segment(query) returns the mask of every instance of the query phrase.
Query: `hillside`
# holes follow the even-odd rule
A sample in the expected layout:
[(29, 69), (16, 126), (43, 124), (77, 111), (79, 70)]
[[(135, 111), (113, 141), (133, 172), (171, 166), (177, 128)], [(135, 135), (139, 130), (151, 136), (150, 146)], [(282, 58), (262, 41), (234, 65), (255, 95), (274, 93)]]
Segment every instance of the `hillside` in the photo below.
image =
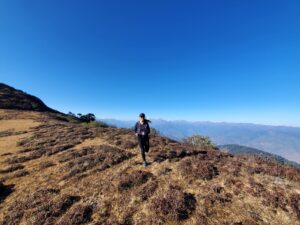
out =
[[(218, 145), (235, 144), (260, 149), (267, 152), (281, 156), (289, 160), (300, 163), (300, 128), (298, 127), (275, 126), (241, 123), (224, 123), (202, 122), (193, 122), (181, 120), (182, 121), (169, 121), (158, 119), (152, 119), (152, 125), (161, 132), (161, 134), (176, 140), (180, 140), (183, 138), (197, 134), (208, 136)], [(123, 121), (111, 119), (101, 119), (105, 122), (122, 128), (130, 128), (135, 121)]]
[(146, 168), (142, 167), (139, 153), (134, 136), (129, 129), (111, 128), (92, 128), (55, 120), (40, 112), (26, 112), (10, 110), (1, 110), (0, 115), (1, 130), (0, 147), (1, 160), (0, 167), (1, 187), (0, 220), (2, 225), (11, 224), (160, 224), (297, 224), (300, 220), (300, 171), (296, 169), (253, 157), (239, 157), (211, 149), (196, 149), (161, 136), (151, 136), (150, 166)]
[(54, 110), (45, 105), (40, 99), (36, 97), (14, 88), (2, 83), (0, 83), (0, 108), (3, 109), (11, 109), (24, 110), (28, 110), (44, 112), (58, 112)]
[(266, 158), (267, 159), (274, 160), (280, 164), (289, 165), (300, 168), (300, 164), (288, 160), (280, 156), (263, 151), (258, 149), (245, 146), (237, 145), (233, 144), (230, 144), (226, 145), (221, 145), (217, 147), (223, 150), (227, 151), (232, 154), (239, 155), (255, 155)]
[(59, 120), (49, 114), (44, 112), (4, 109), (0, 109), (0, 225), (59, 225), (74, 225), (78, 224), (99, 225), (133, 225), (171, 224), (194, 225), (254, 225), (258, 224), (283, 225), (300, 224), (300, 170), (255, 156), (236, 156), (208, 147), (194, 147), (165, 137), (150, 134), (151, 148), (148, 157), (150, 165), (143, 168), (135, 137), (130, 129), (107, 127), (95, 127)]

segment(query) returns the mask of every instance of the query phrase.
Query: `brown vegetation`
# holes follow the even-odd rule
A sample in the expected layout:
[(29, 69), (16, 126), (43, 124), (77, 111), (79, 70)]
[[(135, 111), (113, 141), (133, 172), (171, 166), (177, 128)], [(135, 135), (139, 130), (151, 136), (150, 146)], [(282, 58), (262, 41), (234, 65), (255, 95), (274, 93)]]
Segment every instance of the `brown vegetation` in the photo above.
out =
[(178, 187), (170, 186), (168, 190), (164, 193), (162, 193), (151, 200), (149, 208), (152, 213), (152, 220), (156, 222), (156, 224), (167, 222), (178, 222), (187, 219), (191, 213), (195, 210), (196, 206), (196, 200), (193, 194), (184, 192)]
[(178, 170), (180, 171), (181, 175), (198, 179), (206, 180), (210, 180), (217, 176), (219, 174), (218, 171), (217, 167), (216, 167), (210, 162), (205, 161), (200, 157), (194, 156), (196, 157), (189, 157), (181, 161), (178, 166)]
[(128, 173), (121, 173), (121, 174), (119, 178), (119, 183), (118, 187), (119, 191), (122, 191), (127, 190), (140, 185), (147, 182), (153, 175), (154, 174), (145, 171), (139, 170)]
[(136, 139), (131, 130), (106, 127), (90, 127), (56, 120), (46, 114), (40, 113), (0, 110), (1, 133), (0, 138), (0, 225), (23, 224), (88, 224), (92, 225), (101, 224), (117, 225), (126, 224), (189, 224), (193, 225), (236, 224), (248, 225), (267, 224), (296, 224), (300, 222), (300, 189), (299, 170), (257, 157), (238, 157), (217, 150), (208, 146), (194, 146), (151, 134), (150, 139), (151, 147), (147, 157), (150, 164), (147, 168), (142, 167), (141, 158)]

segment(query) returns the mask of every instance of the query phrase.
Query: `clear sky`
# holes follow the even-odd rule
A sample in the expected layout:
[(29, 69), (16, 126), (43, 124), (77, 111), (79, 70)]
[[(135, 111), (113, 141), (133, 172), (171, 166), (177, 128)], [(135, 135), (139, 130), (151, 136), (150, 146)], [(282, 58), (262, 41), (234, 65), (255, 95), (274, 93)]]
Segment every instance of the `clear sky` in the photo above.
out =
[(212, 0), (202, 1), (177, 0), (125, 1), (103, 1), (99, 0), (79, 1), (52, 0), (44, 1), (2, 0), (0, 4), (0, 81), (37, 96), (46, 102), (49, 106), (64, 112), (93, 112), (100, 118), (133, 119), (142, 111), (151, 118), (178, 119), (209, 121), (248, 122), (300, 126), (300, 1), (253, 0), (249, 1), (233, 0), (216, 1)]

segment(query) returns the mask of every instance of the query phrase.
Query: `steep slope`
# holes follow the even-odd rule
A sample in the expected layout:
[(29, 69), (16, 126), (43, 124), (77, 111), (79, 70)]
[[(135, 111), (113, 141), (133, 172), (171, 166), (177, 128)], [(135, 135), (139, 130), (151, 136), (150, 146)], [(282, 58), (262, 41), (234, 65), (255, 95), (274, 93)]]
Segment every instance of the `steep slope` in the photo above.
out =
[(36, 97), (26, 93), (20, 90), (17, 90), (14, 88), (2, 83), (0, 83), (0, 109), (8, 109), (29, 110), (45, 112), (47, 111), (50, 112), (58, 112), (54, 110), (45, 105), (40, 99)]
[(266, 158), (267, 159), (273, 160), (281, 164), (288, 165), (289, 165), (300, 168), (300, 164), (296, 163), (297, 162), (290, 161), (280, 156), (273, 154), (254, 148), (248, 147), (249, 146), (244, 146), (233, 144), (229, 144), (225, 145), (221, 145), (217, 147), (221, 149), (227, 151), (232, 154), (239, 155), (255, 155)]
[(300, 170), (256, 157), (236, 156), (209, 148), (194, 148), (160, 136), (151, 135), (151, 149), (148, 156), (151, 163), (149, 167), (143, 168), (135, 137), (129, 129), (111, 128), (93, 128), (56, 120), (44, 113), (9, 110), (0, 110), (0, 153), (1, 157), (0, 168), (0, 224), (88, 224), (92, 225), (101, 224), (207, 224), (273, 224), (284, 225), (300, 223)]

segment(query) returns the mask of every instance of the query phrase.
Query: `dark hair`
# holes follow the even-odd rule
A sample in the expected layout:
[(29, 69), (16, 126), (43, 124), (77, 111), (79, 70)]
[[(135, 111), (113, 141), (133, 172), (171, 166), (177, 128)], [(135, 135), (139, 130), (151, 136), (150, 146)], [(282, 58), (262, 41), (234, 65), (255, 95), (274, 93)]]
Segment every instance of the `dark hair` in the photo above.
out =
[(150, 123), (151, 123), (151, 121), (145, 118), (145, 114), (144, 113), (141, 113), (140, 112), (139, 117), (144, 118), (145, 122)]

